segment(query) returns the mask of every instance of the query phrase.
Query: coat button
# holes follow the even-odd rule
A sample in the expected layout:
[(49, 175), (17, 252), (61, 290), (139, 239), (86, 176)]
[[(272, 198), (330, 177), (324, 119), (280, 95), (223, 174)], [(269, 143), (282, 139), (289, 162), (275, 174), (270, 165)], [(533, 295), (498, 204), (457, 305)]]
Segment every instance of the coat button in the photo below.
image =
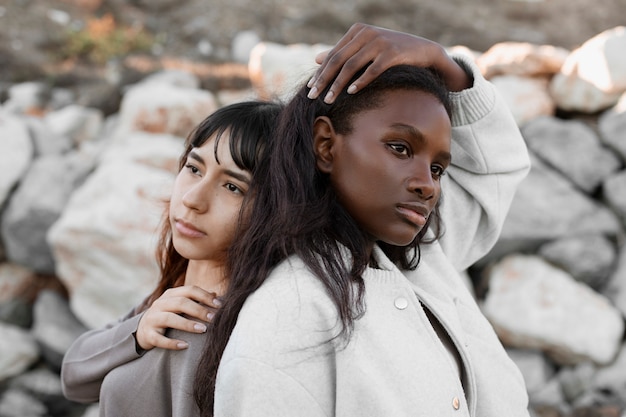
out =
[(406, 298), (402, 297), (399, 297), (395, 299), (394, 304), (397, 309), (402, 310), (407, 308), (408, 306), (408, 301)]
[(455, 410), (458, 410), (460, 406), (460, 401), (458, 397), (454, 397), (452, 401), (452, 405)]

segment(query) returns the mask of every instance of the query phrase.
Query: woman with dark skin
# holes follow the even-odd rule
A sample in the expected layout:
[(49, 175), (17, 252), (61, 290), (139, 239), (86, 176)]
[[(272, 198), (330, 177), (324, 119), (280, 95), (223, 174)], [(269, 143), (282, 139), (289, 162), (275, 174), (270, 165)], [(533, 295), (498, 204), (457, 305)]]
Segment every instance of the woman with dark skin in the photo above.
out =
[(466, 57), (449, 57), (441, 46), (421, 38), (364, 25), (355, 25), (322, 61), (322, 66), (311, 82), (299, 90), (283, 112), (270, 150), (271, 158), (261, 167), (252, 188), (249, 223), (231, 249), (229, 268), (230, 285), (210, 330), (211, 338), (196, 375), (196, 398), (204, 416), (447, 416), (528, 416), (525, 383), (458, 274), (490, 250), (498, 236), (516, 187), (529, 170), (528, 158), (521, 135), (503, 100)]

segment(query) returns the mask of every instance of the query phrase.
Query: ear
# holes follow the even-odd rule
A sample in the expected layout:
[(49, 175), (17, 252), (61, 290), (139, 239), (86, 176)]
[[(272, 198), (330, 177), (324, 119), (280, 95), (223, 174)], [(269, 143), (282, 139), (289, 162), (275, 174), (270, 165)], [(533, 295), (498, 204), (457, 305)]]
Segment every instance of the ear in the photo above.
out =
[(315, 121), (313, 127), (313, 143), (318, 169), (328, 175), (332, 170), (333, 160), (333, 149), (336, 139), (336, 135), (331, 120), (325, 116), (320, 116)]

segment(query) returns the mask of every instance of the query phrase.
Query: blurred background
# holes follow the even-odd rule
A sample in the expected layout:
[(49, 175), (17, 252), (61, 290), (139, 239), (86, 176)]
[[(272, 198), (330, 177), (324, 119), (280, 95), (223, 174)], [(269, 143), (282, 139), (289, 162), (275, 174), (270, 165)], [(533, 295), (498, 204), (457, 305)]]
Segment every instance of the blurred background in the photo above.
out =
[(201, 120), (220, 106), (248, 98), (283, 96), (293, 82), (306, 78), (314, 68), (313, 56), (338, 41), (354, 22), (361, 22), (412, 33), (437, 41), (454, 53), (468, 54), (506, 99), (528, 145), (533, 166), (515, 198), (498, 244), (489, 255), (466, 272), (466, 283), (526, 380), (533, 417), (626, 417), (626, 346), (624, 339), (626, 299), (626, 0), (456, 0), (0, 0), (0, 416), (98, 416), (98, 405), (78, 405), (62, 398), (59, 375), (63, 355), (74, 339), (87, 329), (100, 327), (124, 315), (152, 289), (159, 275), (153, 255), (164, 199), (168, 196), (185, 136)]

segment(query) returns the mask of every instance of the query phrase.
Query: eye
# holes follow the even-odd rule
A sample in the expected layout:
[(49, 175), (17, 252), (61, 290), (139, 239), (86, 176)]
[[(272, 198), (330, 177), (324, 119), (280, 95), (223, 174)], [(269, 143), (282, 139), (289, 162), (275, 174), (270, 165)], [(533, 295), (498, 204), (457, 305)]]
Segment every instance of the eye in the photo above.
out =
[(232, 183), (226, 183), (225, 186), (226, 189), (232, 193), (241, 195), (245, 194), (244, 190), (243, 190), (239, 187), (236, 185)]
[(395, 153), (399, 155), (406, 156), (408, 157), (410, 153), (410, 150), (406, 145), (397, 143), (389, 143), (388, 145), (392, 150)]
[(434, 178), (439, 179), (444, 175), (445, 175), (445, 169), (443, 166), (439, 165), (435, 165), (431, 166), (431, 172)]
[(200, 170), (194, 165), (188, 162), (188, 163), (185, 164), (184, 168), (191, 172), (191, 173), (195, 175), (199, 175), (200, 174)]

